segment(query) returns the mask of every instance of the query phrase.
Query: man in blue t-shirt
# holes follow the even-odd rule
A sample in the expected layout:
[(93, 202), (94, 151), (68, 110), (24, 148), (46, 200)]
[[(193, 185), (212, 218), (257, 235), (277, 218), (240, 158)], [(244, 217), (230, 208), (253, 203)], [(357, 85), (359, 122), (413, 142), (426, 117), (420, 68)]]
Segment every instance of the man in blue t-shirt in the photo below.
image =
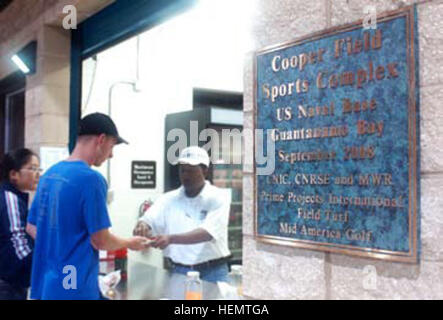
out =
[(83, 118), (80, 122), (77, 143), (70, 157), (66, 160), (58, 163), (49, 169), (41, 178), (28, 218), (27, 232), (35, 239), (35, 246), (31, 279), (31, 299), (100, 299), (98, 281), (99, 261), (98, 250), (115, 250), (123, 248), (138, 250), (146, 248), (147, 239), (143, 237), (134, 237), (127, 239), (120, 238), (110, 233), (109, 229), (111, 225), (106, 205), (107, 193), (107, 183), (101, 174), (89, 167), (93, 165), (98, 166), (111, 157), (114, 145), (127, 142), (119, 136), (117, 129), (112, 119), (103, 114), (95, 113)]

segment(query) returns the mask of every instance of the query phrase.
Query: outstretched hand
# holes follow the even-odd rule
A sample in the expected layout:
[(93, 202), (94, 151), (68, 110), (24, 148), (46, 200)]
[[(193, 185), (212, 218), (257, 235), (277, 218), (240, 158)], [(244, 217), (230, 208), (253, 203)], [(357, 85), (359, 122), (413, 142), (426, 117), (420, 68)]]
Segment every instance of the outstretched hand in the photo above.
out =
[(151, 241), (147, 238), (145, 237), (135, 236), (133, 237), (128, 239), (128, 248), (132, 250), (137, 251), (143, 250), (149, 248), (151, 245)]
[(159, 235), (161, 236), (154, 237), (152, 243), (151, 241), (151, 246), (155, 248), (164, 249), (168, 246), (169, 246), (171, 240), (169, 235)]

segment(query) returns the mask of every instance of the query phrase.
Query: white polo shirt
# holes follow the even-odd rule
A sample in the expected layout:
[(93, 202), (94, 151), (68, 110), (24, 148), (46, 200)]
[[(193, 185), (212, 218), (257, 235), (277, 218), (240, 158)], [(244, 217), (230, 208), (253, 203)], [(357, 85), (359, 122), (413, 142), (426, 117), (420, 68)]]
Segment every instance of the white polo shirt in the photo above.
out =
[(187, 197), (183, 186), (177, 189), (164, 194), (159, 198), (140, 220), (146, 222), (152, 229), (153, 235), (166, 235), (186, 233), (192, 231), (197, 228), (201, 228), (207, 231), (214, 238), (210, 241), (196, 244), (172, 244), (163, 250), (164, 256), (168, 257), (177, 263), (192, 265), (224, 257), (229, 256), (230, 252), (228, 248), (228, 227), (231, 197), (230, 190), (226, 189), (221, 189), (212, 185), (208, 180), (202, 190), (196, 197), (192, 198)]

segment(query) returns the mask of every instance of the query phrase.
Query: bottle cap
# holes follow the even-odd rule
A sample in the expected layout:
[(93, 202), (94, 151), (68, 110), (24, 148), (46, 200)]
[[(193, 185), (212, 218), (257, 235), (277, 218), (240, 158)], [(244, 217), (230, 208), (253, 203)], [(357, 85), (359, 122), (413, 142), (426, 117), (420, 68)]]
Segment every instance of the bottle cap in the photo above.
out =
[(199, 277), (200, 273), (197, 271), (188, 271), (187, 274), (188, 277)]

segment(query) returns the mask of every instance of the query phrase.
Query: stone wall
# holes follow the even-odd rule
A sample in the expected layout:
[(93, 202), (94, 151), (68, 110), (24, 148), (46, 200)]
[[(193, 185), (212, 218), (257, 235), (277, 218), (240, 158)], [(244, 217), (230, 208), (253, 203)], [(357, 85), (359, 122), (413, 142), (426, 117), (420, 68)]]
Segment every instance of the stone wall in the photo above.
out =
[[(375, 4), (378, 14), (414, 3), (418, 4), (418, 20), (420, 55), (420, 80), (421, 208), (421, 252), (420, 263), (416, 265), (380, 261), (259, 243), (253, 238), (253, 166), (244, 166), (244, 186), (243, 235), (244, 291), (245, 295), (255, 299), (443, 299), (443, 197), (439, 197), (443, 188), (443, 110), (440, 105), (443, 98), (443, 0), (427, 1), (325, 0), (304, 1), (300, 0), (259, 0), (253, 33), (256, 49), (298, 38), (311, 33), (342, 24), (362, 19), (364, 5)], [(246, 58), (244, 78), (244, 128), (253, 128), (253, 63), (252, 54)], [(253, 141), (245, 136), (245, 162), (252, 163)], [(376, 271), (376, 286), (363, 286), (370, 271)]]
[(25, 146), (39, 152), (41, 146), (62, 147), (67, 147), (69, 136), (69, 101), (71, 32), (61, 27), (64, 16), (63, 9), (66, 5), (74, 5), (77, 10), (77, 24), (112, 3), (116, 0), (16, 0), (0, 13), (0, 80), (18, 69), (10, 60), (11, 56), (32, 40), (37, 40), (37, 65), (36, 74), (27, 76), (25, 100)]
[(63, 8), (68, 5), (74, 5), (77, 10), (77, 22), (79, 23), (114, 2), (116, 0), (19, 0), (15, 0), (0, 13), (0, 80), (16, 70), (15, 66), (9, 60), (12, 55), (19, 50), (31, 40), (36, 40), (41, 29), (45, 26), (49, 25), (61, 28), (63, 19), (67, 15), (63, 13)]
[(61, 28), (50, 26), (44, 26), (39, 31), (37, 37), (38, 44), (37, 53), (37, 73), (27, 77), (25, 103), (25, 146), (38, 152), (41, 146), (66, 147), (69, 139), (69, 116), (70, 52), (70, 32)]

